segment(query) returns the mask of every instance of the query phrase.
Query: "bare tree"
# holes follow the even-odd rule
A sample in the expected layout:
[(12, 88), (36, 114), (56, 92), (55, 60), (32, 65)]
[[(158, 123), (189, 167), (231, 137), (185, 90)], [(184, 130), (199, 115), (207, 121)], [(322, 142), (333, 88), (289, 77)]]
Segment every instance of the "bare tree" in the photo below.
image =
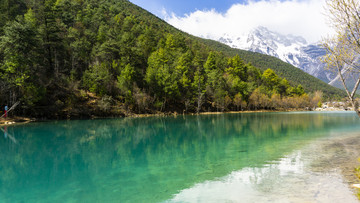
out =
[(313, 96), (310, 102), (311, 107), (314, 109), (317, 107), (321, 107), (321, 102), (323, 94), (323, 92), (321, 91), (315, 91)]
[[(360, 56), (360, 4), (358, 0), (326, 0), (326, 7), (331, 24), (336, 32), (336, 36), (325, 40), (323, 45), (327, 52), (323, 59), (329, 69), (333, 69), (338, 73), (338, 77), (342, 83), (347, 94), (348, 98), (357, 114), (360, 116), (357, 103), (354, 98), (360, 82), (360, 66), (359, 62)], [(348, 78), (352, 78), (356, 81), (352, 91), (347, 84)]]

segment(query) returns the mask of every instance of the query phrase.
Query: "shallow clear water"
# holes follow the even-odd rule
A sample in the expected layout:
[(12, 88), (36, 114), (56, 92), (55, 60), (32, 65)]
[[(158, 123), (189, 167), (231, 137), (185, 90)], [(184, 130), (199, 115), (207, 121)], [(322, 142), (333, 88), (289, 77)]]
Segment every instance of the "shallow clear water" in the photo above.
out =
[(318, 140), (341, 134), (360, 131), (359, 119), (355, 113), (322, 113), (296, 112), (294, 113), (257, 113), (190, 116), (137, 118), (67, 121), (43, 122), (7, 127), (7, 135), (0, 139), (0, 202), (258, 202), (264, 201), (287, 202), (325, 202), (334, 195), (339, 196), (340, 200), (354, 201), (352, 194), (337, 173), (323, 173), (313, 172), (307, 168), (307, 163), (314, 158)]

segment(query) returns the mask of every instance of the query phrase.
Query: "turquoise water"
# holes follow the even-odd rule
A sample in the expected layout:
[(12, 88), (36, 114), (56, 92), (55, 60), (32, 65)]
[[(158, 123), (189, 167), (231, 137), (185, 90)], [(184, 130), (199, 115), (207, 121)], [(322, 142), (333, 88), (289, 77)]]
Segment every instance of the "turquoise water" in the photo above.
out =
[[(359, 120), (355, 113), (322, 113), (296, 112), (294, 113), (261, 113), (163, 117), (111, 119), (68, 121), (40, 122), (6, 127), (7, 136), (0, 138), (0, 202), (206, 202), (199, 199), (175, 199), (191, 188), (210, 181), (218, 187), (217, 181), (224, 183), (223, 178), (240, 171), (262, 170), (273, 163), (277, 164), (293, 153), (317, 140), (335, 134), (360, 131)], [(257, 181), (241, 185), (242, 190), (255, 189)]]

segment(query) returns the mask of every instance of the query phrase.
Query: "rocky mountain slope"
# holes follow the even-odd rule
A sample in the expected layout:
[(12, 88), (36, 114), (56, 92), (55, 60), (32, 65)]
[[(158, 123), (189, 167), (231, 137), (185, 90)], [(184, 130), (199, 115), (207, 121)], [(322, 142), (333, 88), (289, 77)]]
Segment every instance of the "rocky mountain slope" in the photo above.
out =
[(258, 27), (247, 33), (243, 33), (237, 36), (231, 36), (227, 34), (217, 40), (234, 48), (242, 49), (265, 54), (276, 57), (322, 80), (327, 83), (329, 83), (337, 76), (332, 72), (325, 69), (323, 64), (320, 59), (327, 52), (317, 44), (308, 44), (304, 38), (298, 36), (288, 35), (284, 35), (271, 31), (264, 27)]

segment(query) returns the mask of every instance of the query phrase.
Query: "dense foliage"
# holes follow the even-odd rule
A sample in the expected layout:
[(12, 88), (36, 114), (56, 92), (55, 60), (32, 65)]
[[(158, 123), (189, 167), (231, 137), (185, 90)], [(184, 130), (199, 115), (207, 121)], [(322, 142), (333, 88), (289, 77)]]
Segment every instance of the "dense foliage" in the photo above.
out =
[(250, 63), (257, 67), (263, 71), (270, 67), (281, 77), (287, 78), (291, 85), (297, 85), (301, 84), (306, 92), (322, 91), (327, 99), (342, 97), (340, 98), (346, 97), (346, 92), (335, 87), (331, 86), (317, 78), (314, 77), (295, 67), (288, 63), (285, 63), (278, 58), (257, 53), (241, 50), (230, 48), (225, 45), (211, 40), (207, 40), (199, 39), (209, 46), (215, 50), (223, 52), (227, 55), (232, 56), (237, 54), (244, 59), (247, 63)]
[[(297, 81), (290, 83), (284, 78), (279, 77), (272, 69), (271, 63), (259, 59), (261, 68), (268, 64), (268, 68), (261, 70), (244, 61), (230, 49), (226, 51), (220, 50), (207, 42), (181, 32), (149, 13), (125, 0), (46, 0), (42, 1), (30, 0), (0, 0), (1, 9), (0, 50), (0, 105), (11, 104), (18, 100), (22, 102), (20, 113), (36, 116), (88, 115), (93, 114), (135, 112), (141, 113), (159, 111), (195, 112), (220, 110), (259, 109), (267, 109), (309, 106), (311, 100)], [(240, 55), (245, 52), (237, 51)]]

